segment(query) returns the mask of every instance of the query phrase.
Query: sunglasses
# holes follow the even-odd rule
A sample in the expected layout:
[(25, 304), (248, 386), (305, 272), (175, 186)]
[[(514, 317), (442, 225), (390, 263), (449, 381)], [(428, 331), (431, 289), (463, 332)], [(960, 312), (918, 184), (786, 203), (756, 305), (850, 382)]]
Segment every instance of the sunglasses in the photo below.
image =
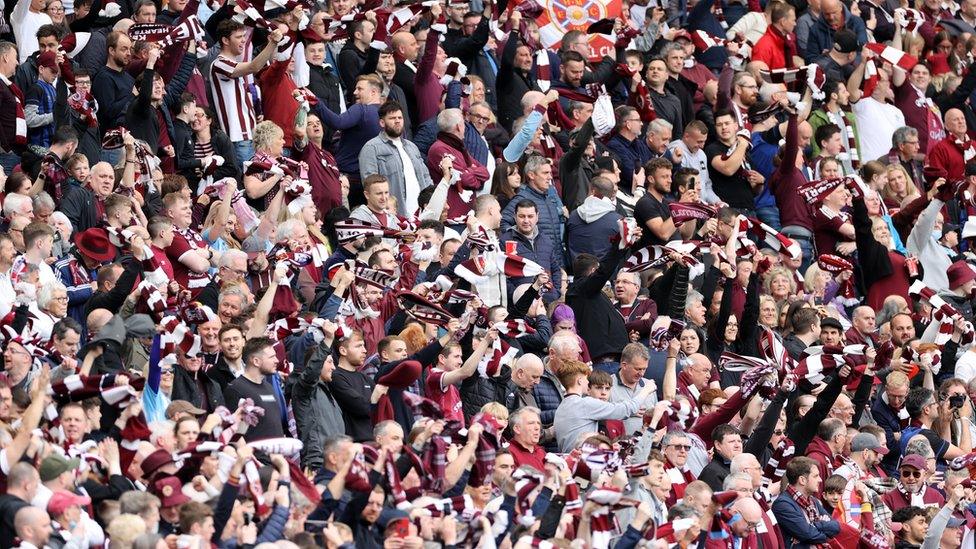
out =
[(670, 445), (668, 446), (677, 449), (675, 450), (684, 451), (690, 451), (691, 447), (690, 445)]
[(773, 431), (773, 434), (776, 436), (780, 436), (784, 434), (784, 430), (782, 429), (777, 429)]
[(920, 478), (922, 474), (921, 471), (915, 470), (901, 470), (900, 474), (902, 478), (910, 478), (908, 477), (916, 478)]

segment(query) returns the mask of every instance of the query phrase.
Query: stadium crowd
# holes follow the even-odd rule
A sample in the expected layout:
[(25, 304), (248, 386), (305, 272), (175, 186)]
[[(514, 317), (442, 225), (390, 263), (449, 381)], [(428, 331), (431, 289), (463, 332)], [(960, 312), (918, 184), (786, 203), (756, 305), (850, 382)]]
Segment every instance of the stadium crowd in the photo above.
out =
[(0, 0), (0, 549), (468, 548), (949, 549), (976, 547), (976, 102), (976, 0), (624, 0), (542, 4), (539, 0)]

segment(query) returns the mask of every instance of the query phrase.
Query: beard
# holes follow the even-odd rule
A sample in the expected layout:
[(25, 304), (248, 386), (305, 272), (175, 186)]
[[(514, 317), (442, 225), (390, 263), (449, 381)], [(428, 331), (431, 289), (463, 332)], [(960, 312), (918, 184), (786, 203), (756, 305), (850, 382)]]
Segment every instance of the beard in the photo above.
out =
[(398, 129), (389, 127), (384, 127), (384, 131), (388, 137), (395, 139), (401, 137), (403, 133), (403, 128)]

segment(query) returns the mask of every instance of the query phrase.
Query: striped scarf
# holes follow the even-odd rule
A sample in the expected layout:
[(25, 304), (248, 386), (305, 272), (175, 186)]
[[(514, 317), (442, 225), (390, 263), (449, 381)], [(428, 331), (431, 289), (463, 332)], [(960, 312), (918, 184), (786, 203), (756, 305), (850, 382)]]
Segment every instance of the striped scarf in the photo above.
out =
[(0, 74), (0, 81), (6, 84), (11, 92), (14, 96), (16, 104), (15, 115), (15, 142), (11, 145), (22, 146), (27, 145), (27, 128), (24, 107), (25, 100), (23, 92), (17, 85), (4, 76)]
[[(830, 121), (841, 129), (843, 136), (846, 140), (845, 150), (851, 163), (852, 168), (856, 171), (860, 168), (860, 160), (857, 145), (856, 135), (853, 126), (848, 117), (849, 107), (842, 110), (838, 113), (833, 113), (825, 110), (825, 114)], [(976, 156), (976, 149), (972, 152)]]

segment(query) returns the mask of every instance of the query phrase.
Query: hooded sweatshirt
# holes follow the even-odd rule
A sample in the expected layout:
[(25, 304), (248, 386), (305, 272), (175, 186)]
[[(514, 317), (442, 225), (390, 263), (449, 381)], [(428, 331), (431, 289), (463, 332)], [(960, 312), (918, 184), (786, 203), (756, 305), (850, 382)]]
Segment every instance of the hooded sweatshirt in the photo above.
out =
[(581, 253), (588, 253), (602, 259), (611, 248), (611, 237), (619, 232), (619, 221), (621, 216), (616, 210), (615, 204), (608, 199), (589, 196), (569, 217), (566, 228), (568, 246), (572, 261)]

